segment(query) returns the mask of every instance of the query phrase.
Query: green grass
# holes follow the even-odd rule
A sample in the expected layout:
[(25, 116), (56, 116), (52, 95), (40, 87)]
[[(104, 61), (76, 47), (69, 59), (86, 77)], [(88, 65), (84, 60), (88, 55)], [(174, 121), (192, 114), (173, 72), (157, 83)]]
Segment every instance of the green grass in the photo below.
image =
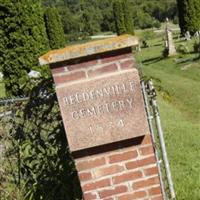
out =
[[(178, 55), (175, 57), (166, 59), (162, 58), (163, 43), (161, 37), (150, 41), (151, 47), (144, 49), (139, 53), (136, 53), (136, 58), (143, 73), (146, 78), (152, 78), (157, 89), (158, 93), (158, 101), (160, 108), (162, 122), (165, 135), (167, 149), (177, 196), (178, 200), (200, 200), (200, 60), (192, 60), (198, 56), (192, 53), (185, 55)], [(192, 41), (186, 45), (192, 50)], [(177, 41), (176, 45), (180, 45), (180, 41)], [(186, 58), (190, 59), (188, 61), (184, 59)], [(180, 59), (182, 59), (182, 63), (180, 63)]]
[(5, 90), (4, 83), (0, 82), (0, 98), (5, 97)]

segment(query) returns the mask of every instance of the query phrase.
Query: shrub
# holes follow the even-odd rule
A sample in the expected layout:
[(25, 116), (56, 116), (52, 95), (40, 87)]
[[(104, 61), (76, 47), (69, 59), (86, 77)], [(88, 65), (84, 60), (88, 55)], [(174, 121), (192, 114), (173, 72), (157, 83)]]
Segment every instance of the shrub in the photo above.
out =
[(34, 67), (38, 66), (38, 57), (42, 54), (47, 51), (48, 47), (48, 41), (45, 28), (43, 16), (43, 10), (41, 5), (41, 1), (30, 1), (32, 0), (21, 1), (8, 0), (1, 3), (0, 22), (1, 31), (0, 32), (0, 55), (1, 53), (0, 63), (4, 76), (6, 91), (8, 95), (24, 95), (24, 93), (29, 91), (30, 84), (28, 74)]
[(193, 46), (194, 52), (196, 53), (200, 53), (200, 43), (199, 42), (195, 42)]
[(180, 44), (177, 48), (177, 52), (184, 54), (185, 54), (189, 53), (189, 49), (187, 45), (183, 44)]

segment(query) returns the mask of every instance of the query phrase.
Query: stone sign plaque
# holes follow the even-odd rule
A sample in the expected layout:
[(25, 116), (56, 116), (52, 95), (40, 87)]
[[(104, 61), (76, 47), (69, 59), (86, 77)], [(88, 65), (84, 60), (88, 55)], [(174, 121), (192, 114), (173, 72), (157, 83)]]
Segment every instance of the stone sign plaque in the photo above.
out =
[(56, 90), (63, 119), (69, 145), (71, 151), (75, 151), (88, 148), (132, 138), (144, 135), (149, 133), (148, 125), (144, 106), (143, 97), (141, 91), (139, 75), (136, 69), (132, 69), (124, 72), (119, 72), (109, 75), (92, 79), (65, 84), (56, 88)]

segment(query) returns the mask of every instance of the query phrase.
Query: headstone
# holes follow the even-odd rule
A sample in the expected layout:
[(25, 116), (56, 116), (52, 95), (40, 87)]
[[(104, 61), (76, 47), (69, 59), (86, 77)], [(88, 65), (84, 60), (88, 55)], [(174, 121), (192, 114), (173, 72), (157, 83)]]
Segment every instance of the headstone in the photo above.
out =
[(166, 35), (166, 39), (165, 44), (166, 42), (166, 48), (168, 52), (168, 56), (173, 56), (177, 54), (174, 43), (173, 38), (173, 34), (171, 29), (169, 28), (168, 19), (166, 19), (166, 30), (165, 28)]
[[(62, 49), (51, 51), (39, 58), (40, 64), (50, 64), (51, 71), (55, 82), (57, 95), (63, 121), (70, 150), (74, 158), (80, 181), (84, 200), (98, 199), (102, 200), (109, 199), (163, 199), (158, 170), (148, 124), (140, 83), (140, 79), (135, 60), (132, 53), (132, 47), (138, 46), (138, 40), (135, 36), (124, 35), (118, 37), (91, 42), (79, 45), (75, 45)], [(146, 184), (148, 180), (148, 188)]]
[(189, 31), (188, 30), (185, 34), (185, 38), (187, 41), (191, 40), (191, 36)]
[(41, 75), (41, 73), (37, 71), (33, 70), (31, 70), (28, 74), (29, 77), (32, 78), (39, 78)]
[(199, 39), (200, 33), (200, 31), (197, 31), (197, 33), (196, 31), (194, 35), (195, 39)]

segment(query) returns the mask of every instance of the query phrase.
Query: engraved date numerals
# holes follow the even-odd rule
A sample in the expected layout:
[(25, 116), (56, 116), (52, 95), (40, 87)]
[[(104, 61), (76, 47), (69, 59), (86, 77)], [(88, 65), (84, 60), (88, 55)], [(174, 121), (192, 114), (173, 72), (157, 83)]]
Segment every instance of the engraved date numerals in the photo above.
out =
[(119, 128), (121, 129), (125, 127), (125, 125), (124, 120), (120, 119), (121, 120), (111, 121), (105, 124), (99, 124), (91, 126), (89, 126), (89, 130), (91, 134), (98, 133), (100, 134), (106, 131), (112, 130), (113, 128), (117, 129), (116, 128), (118, 129)]

